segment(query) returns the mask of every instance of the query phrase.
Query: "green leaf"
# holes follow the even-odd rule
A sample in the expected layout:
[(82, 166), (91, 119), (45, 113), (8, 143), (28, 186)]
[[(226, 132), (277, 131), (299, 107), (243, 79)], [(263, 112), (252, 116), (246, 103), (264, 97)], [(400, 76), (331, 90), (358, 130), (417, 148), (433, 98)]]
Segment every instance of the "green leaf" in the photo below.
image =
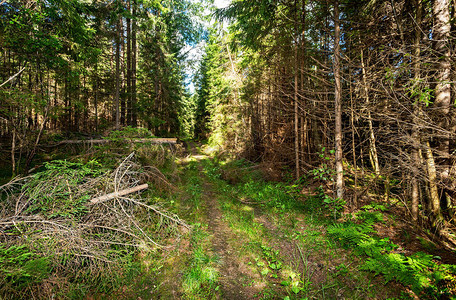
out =
[(301, 290), (301, 288), (297, 286), (292, 286), (291, 289), (293, 293), (298, 294)]
[(288, 281), (285, 280), (280, 283), (282, 286), (288, 286), (292, 284), (290, 283), (292, 282)]
[(261, 272), (261, 275), (265, 276), (266, 275), (269, 273), (269, 269), (267, 268), (263, 268)]

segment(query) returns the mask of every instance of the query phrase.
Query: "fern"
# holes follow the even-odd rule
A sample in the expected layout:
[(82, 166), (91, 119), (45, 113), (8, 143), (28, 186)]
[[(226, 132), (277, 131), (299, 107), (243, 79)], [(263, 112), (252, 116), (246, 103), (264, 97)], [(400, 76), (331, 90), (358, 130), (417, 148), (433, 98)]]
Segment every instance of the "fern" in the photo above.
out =
[(439, 264), (435, 261), (438, 257), (420, 252), (409, 256), (392, 252), (399, 247), (387, 238), (381, 239), (374, 235), (373, 224), (378, 221), (381, 214), (377, 215), (369, 212), (360, 215), (364, 216), (362, 224), (356, 224), (350, 221), (333, 225), (328, 228), (327, 234), (338, 242), (343, 246), (354, 250), (355, 254), (367, 257), (366, 261), (359, 269), (372, 272), (376, 275), (383, 275), (385, 284), (393, 280), (410, 287), (421, 299), (434, 299), (448, 296), (454, 294), (456, 290), (456, 266)]
[(366, 223), (371, 224), (380, 223), (380, 222), (384, 223), (385, 221), (382, 213), (377, 211), (372, 212), (366, 211), (361, 211), (356, 214), (356, 218), (359, 220), (363, 220)]
[(329, 227), (327, 231), (327, 234), (346, 247), (350, 247), (357, 246), (366, 241), (371, 237), (367, 234), (373, 232), (372, 226), (367, 224), (356, 224), (349, 222), (346, 223), (339, 223)]

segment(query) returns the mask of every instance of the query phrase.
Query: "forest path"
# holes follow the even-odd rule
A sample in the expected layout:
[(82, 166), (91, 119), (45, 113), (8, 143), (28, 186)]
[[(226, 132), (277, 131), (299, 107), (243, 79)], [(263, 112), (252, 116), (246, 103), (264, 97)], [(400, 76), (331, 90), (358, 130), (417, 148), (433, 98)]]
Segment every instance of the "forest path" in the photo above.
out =
[[(225, 299), (253, 299), (260, 289), (254, 286), (248, 286), (249, 282), (252, 282), (260, 276), (251, 272), (244, 262), (241, 260), (242, 256), (239, 249), (236, 248), (233, 242), (237, 238), (234, 232), (228, 225), (223, 216), (218, 199), (220, 196), (219, 192), (213, 182), (205, 174), (203, 163), (199, 163), (198, 168), (202, 181), (202, 197), (204, 209), (204, 218), (207, 223), (207, 230), (210, 235), (211, 245), (208, 250), (217, 258), (216, 268), (219, 275), (219, 293), (217, 293), (216, 298)], [(194, 142), (189, 142), (189, 149), (192, 158), (198, 161), (209, 160), (210, 158), (199, 150)]]
[(188, 142), (188, 154), (181, 159), (182, 181), (175, 199), (178, 214), (193, 226), (187, 243), (177, 251), (178, 255), (171, 254), (163, 269), (165, 273), (158, 283), (159, 298), (190, 299), (383, 299), (398, 295), (392, 290), (384, 290), (380, 281), (359, 272), (352, 256), (326, 237), (327, 221), (319, 219), (321, 203), (310, 196), (292, 196), (285, 184), (265, 181), (261, 172), (255, 172), (256, 166), (237, 161), (223, 162), (206, 154), (193, 142)]
[(219, 281), (221, 294), (221, 298), (226, 299), (252, 299), (259, 290), (257, 287), (248, 286), (248, 283), (255, 279), (255, 274), (250, 271), (242, 259), (242, 256), (238, 249), (236, 249), (233, 242), (236, 238), (236, 236), (225, 221), (218, 202), (216, 192), (211, 184), (205, 183), (203, 195), (206, 207), (206, 213), (208, 225), (208, 231), (211, 235), (212, 251), (219, 259), (217, 268), (219, 273)]

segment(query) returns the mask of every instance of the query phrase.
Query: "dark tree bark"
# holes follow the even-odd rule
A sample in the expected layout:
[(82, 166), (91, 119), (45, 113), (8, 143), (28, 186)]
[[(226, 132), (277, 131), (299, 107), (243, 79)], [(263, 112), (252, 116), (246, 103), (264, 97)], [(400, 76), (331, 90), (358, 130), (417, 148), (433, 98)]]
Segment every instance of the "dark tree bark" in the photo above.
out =
[(131, 73), (131, 90), (132, 96), (131, 94), (132, 116), (132, 120), (131, 125), (135, 127), (137, 126), (137, 113), (136, 104), (137, 100), (136, 81), (137, 56), (137, 37), (136, 39), (137, 31), (137, 23), (136, 19), (137, 1), (133, 0), (133, 6), (132, 13), (133, 17), (132, 24), (131, 40), (132, 54), (131, 52), (132, 57), (131, 68), (132, 68)]
[(121, 28), (120, 24), (121, 20), (120, 16), (119, 19), (117, 23), (116, 44), (116, 54), (115, 61), (116, 65), (115, 74), (115, 92), (114, 101), (115, 125), (115, 129), (118, 130), (120, 129), (120, 113), (119, 108), (120, 86), (120, 44)]
[[(131, 78), (131, 66), (132, 62), (131, 47), (131, 18), (127, 16), (126, 23), (126, 30), (127, 36), (126, 43), (126, 48), (127, 74), (126, 78), (127, 90), (127, 100), (126, 98), (127, 104), (127, 125), (131, 125), (132, 123), (132, 101)], [(131, 0), (127, 0), (127, 9), (130, 14), (131, 11)]]

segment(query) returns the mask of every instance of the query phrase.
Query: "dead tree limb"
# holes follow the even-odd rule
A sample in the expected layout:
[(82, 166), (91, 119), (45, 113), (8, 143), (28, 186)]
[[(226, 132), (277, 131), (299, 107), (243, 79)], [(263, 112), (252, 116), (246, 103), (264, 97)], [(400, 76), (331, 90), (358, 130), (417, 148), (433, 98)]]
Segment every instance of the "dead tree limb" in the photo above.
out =
[(144, 184), (142, 185), (137, 186), (127, 189), (126, 189), (108, 194), (95, 198), (91, 199), (88, 204), (88, 205), (92, 205), (101, 203), (115, 198), (120, 197), (139, 191), (143, 190), (148, 188), (148, 184)]
[[(141, 143), (162, 144), (176, 144), (177, 142), (177, 138), (134, 138), (132, 139), (122, 139), (122, 141), (134, 143)], [(52, 145), (52, 146), (64, 144), (102, 144), (111, 142), (111, 140), (107, 139), (90, 139), (86, 140), (63, 140), (57, 143)]]
[[(12, 80), (16, 77), (23, 72), (26, 67), (27, 64), (25, 64), (17, 73), (12, 76), (7, 80), (0, 85), (1, 88), (3, 86)], [(1, 5), (5, 2), (7, 1), (2, 1), (0, 4)]]

